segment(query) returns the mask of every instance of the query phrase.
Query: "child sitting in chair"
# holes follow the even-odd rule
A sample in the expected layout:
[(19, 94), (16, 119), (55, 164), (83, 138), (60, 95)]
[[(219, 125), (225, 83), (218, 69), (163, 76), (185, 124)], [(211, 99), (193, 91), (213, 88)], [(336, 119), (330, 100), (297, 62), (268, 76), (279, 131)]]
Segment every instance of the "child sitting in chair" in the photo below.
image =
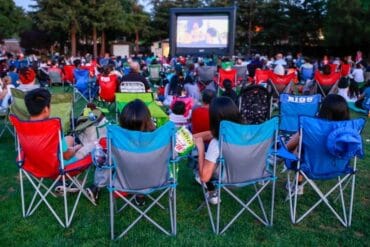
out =
[[(29, 91), (25, 96), (25, 104), (30, 115), (30, 121), (38, 121), (48, 119), (50, 116), (50, 109), (51, 95), (49, 91), (43, 88), (39, 88)], [(76, 156), (77, 151), (81, 148), (81, 145), (75, 145), (73, 136), (63, 136), (62, 139), (62, 146), (64, 165), (66, 166), (78, 160)], [(61, 192), (63, 186), (57, 186), (55, 191)], [(70, 187), (70, 192), (74, 192), (79, 189)]]

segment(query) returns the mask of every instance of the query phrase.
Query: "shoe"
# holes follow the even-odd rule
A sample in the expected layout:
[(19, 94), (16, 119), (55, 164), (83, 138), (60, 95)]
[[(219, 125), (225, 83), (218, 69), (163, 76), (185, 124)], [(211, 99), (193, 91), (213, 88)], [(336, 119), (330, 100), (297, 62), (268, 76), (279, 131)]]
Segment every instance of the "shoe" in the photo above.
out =
[[(70, 184), (66, 182), (65, 185), (66, 189), (66, 193), (67, 192), (75, 193), (79, 191), (79, 190), (74, 184)], [(64, 191), (63, 183), (61, 181), (57, 183), (54, 190), (55, 190), (55, 192), (59, 193), (63, 193)]]
[(94, 185), (91, 186), (86, 189), (86, 191), (90, 198), (94, 203), (97, 203), (99, 195), (100, 189), (100, 188)]
[(140, 206), (140, 207), (145, 205), (145, 196), (141, 195), (136, 195), (134, 199), (134, 204), (135, 202), (136, 206)]
[(217, 191), (208, 191), (206, 196), (208, 201), (210, 204), (215, 205), (219, 204), (221, 201), (218, 195), (217, 196)]
[[(304, 193), (304, 187), (303, 185), (299, 185), (298, 183), (297, 194), (298, 195), (303, 195)], [(291, 192), (294, 193), (295, 191), (295, 183), (291, 183)], [(290, 191), (289, 190), (289, 187), (287, 182), (286, 186), (286, 190)]]

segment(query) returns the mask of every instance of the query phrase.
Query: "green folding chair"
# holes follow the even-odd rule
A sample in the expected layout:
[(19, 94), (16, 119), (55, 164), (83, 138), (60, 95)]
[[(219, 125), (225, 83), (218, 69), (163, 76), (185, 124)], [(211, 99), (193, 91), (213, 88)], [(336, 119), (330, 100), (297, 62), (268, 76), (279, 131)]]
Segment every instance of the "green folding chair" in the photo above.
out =
[(168, 116), (162, 109), (154, 100), (153, 95), (152, 93), (117, 93), (115, 94), (116, 106), (116, 119), (118, 123), (118, 117), (120, 113), (126, 104), (136, 99), (139, 99), (143, 101), (148, 107), (151, 114), (152, 118), (154, 118), (157, 127), (159, 127), (163, 125), (167, 122), (169, 118)]

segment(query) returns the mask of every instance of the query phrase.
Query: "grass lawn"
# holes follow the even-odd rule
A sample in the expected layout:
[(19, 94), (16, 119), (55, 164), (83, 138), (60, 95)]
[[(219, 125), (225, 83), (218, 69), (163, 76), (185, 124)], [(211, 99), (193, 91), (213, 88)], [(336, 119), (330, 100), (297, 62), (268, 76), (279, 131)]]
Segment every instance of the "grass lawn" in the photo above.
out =
[[(292, 225), (290, 221), (288, 203), (284, 201), (286, 194), (285, 187), (286, 175), (281, 173), (279, 169), (276, 191), (275, 208), (275, 218), (273, 227), (266, 227), (253, 218), (249, 213), (244, 213), (224, 235), (217, 236), (213, 234), (206, 209), (196, 211), (203, 199), (200, 186), (194, 182), (191, 170), (184, 163), (180, 165), (179, 182), (177, 190), (177, 211), (178, 229), (177, 236), (171, 237), (165, 235), (145, 220), (136, 225), (124, 238), (111, 242), (109, 232), (109, 202), (107, 189), (102, 191), (99, 203), (96, 207), (82, 197), (71, 226), (67, 229), (62, 228), (43, 204), (31, 217), (24, 219), (21, 214), (20, 190), (18, 176), (18, 169), (15, 163), (15, 154), (13, 137), (7, 132), (0, 140), (0, 246), (170, 246), (272, 246), (370, 246), (370, 171), (369, 167), (370, 159), (368, 155), (358, 162), (358, 168), (352, 227), (345, 229), (326, 207), (320, 206), (307, 218), (297, 225)], [(223, 215), (227, 218), (231, 218), (239, 207), (237, 203), (224, 196), (222, 203), (225, 210)], [(169, 226), (169, 220), (164, 212), (157, 207), (149, 214), (165, 226)], [(307, 185), (304, 196), (300, 198), (304, 204), (309, 205), (315, 201), (317, 197)], [(370, 127), (368, 123), (363, 134), (367, 155), (370, 151)], [(121, 220), (130, 219), (137, 215), (132, 209), (126, 214), (116, 218)], [(61, 210), (63, 201), (59, 198), (51, 201), (58, 204), (57, 209)], [(241, 195), (250, 195), (253, 190), (248, 190)], [(117, 226), (125, 225), (120, 220)], [(269, 198), (266, 193), (264, 199)], [(90, 182), (93, 179), (90, 173)]]

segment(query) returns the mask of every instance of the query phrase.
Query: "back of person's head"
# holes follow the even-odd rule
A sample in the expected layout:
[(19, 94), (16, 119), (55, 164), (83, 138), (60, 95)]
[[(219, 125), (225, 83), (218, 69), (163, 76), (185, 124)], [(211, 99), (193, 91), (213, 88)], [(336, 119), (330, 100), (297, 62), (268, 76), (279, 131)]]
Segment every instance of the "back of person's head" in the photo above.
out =
[(80, 67), (81, 63), (81, 60), (79, 59), (77, 59), (73, 61), (73, 63), (76, 68)]
[(9, 67), (9, 71), (10, 71), (14, 72), (16, 68), (14, 65), (12, 65)]
[(350, 80), (348, 92), (348, 96), (351, 98), (358, 97), (360, 95), (360, 91), (358, 85), (358, 83), (352, 79), (353, 80)]
[(151, 115), (148, 108), (142, 100), (136, 99), (136, 100), (129, 102), (123, 109), (120, 115), (119, 120), (120, 127), (130, 130), (143, 131), (145, 132), (154, 130), (154, 125), (151, 119)]
[(338, 88), (342, 88), (341, 89), (349, 87), (348, 79), (344, 77), (343, 77), (339, 80), (338, 87)]
[(230, 98), (221, 96), (213, 99), (210, 105), (209, 111), (210, 123), (210, 129), (214, 138), (218, 139), (219, 137), (219, 133), (220, 123), (222, 120), (226, 120), (238, 123), (240, 122), (240, 116), (239, 111), (236, 105)]
[(30, 84), (35, 82), (36, 75), (33, 69), (32, 69), (28, 67), (24, 67), (19, 70), (19, 78), (21, 83), (24, 84)]
[(135, 73), (139, 73), (140, 71), (140, 66), (138, 62), (134, 61), (130, 63), (131, 72), (132, 71)]
[(361, 63), (356, 63), (356, 69), (361, 69), (362, 66)]
[(41, 114), (45, 107), (50, 107), (51, 98), (51, 94), (50, 93), (47, 89), (42, 88), (38, 88), (30, 91), (25, 95), (25, 104), (30, 115), (33, 116), (37, 116)]
[(232, 81), (228, 79), (226, 79), (223, 81), (223, 85), (225, 89), (225, 91), (226, 91), (228, 92), (232, 90)]
[(323, 74), (326, 75), (330, 75), (331, 73), (331, 69), (330, 65), (327, 64), (323, 66)]
[(172, 109), (171, 109), (174, 114), (179, 115), (184, 115), (186, 111), (186, 104), (182, 101), (179, 100), (177, 101), (173, 104)]
[(208, 105), (210, 104), (212, 100), (216, 97), (216, 92), (210, 89), (205, 89), (203, 92), (202, 96), (202, 100), (203, 104)]
[(350, 119), (349, 111), (348, 106), (346, 101), (342, 96), (334, 94), (328, 94), (330, 95), (326, 96), (322, 103), (318, 116), (321, 118), (329, 120), (338, 121), (346, 120)]

